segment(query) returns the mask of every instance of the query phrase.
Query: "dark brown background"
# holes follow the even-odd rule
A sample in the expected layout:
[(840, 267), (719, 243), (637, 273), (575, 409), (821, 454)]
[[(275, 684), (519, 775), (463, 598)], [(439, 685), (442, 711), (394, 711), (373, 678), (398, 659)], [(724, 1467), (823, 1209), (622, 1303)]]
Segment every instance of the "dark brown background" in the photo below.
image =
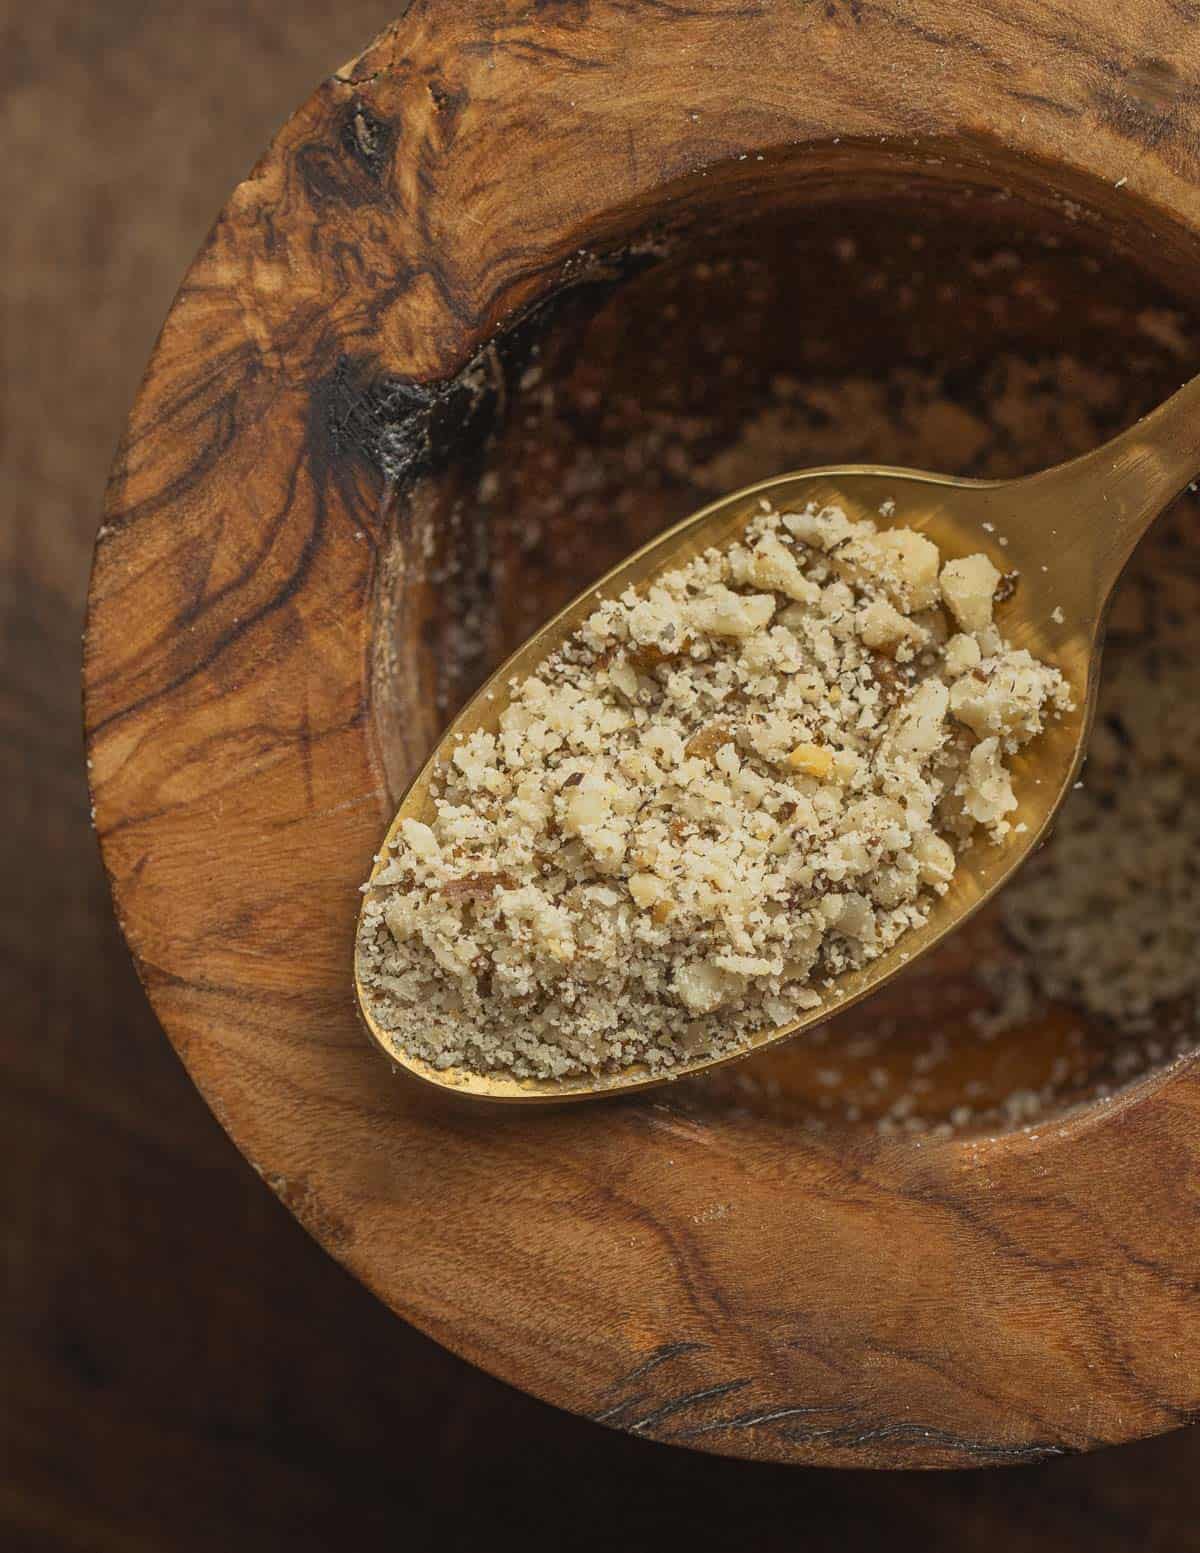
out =
[(528, 1547), (873, 1548), (893, 1537), (944, 1549), (1200, 1549), (1200, 1433), (1191, 1431), (1092, 1457), (1009, 1471), (939, 1476), (794, 1471), (700, 1458), (616, 1435), (552, 1411), (475, 1372), (387, 1314), (307, 1239), (232, 1148), (193, 1091), (146, 1006), (114, 926), (89, 829), (79, 740), (78, 655), (88, 560), (107, 462), (160, 321), (208, 222), (290, 109), (391, 17), (397, 0), (196, 0), (192, 5), (44, 0), (0, 27), (0, 295), (3, 301), (3, 501), (0, 505), (0, 733), (3, 809), (0, 901), (3, 1302), (0, 1361), (0, 1545), (7, 1549), (324, 1549), (375, 1532), (416, 1547), (473, 1548), (496, 1535), (522, 1535)]

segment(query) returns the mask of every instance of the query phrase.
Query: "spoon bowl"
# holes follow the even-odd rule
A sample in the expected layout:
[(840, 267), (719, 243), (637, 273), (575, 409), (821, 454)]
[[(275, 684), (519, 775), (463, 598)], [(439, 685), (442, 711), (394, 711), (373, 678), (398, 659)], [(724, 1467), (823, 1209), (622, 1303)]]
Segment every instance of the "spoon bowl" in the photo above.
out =
[(405, 794), (376, 858), (368, 892), (404, 819), (433, 819), (432, 779), (455, 744), (477, 730), (495, 731), (512, 680), (528, 677), (575, 632), (600, 601), (646, 585), (710, 547), (724, 548), (735, 541), (764, 502), (783, 512), (836, 502), (851, 518), (922, 531), (948, 558), (983, 552), (1003, 574), (1015, 574), (1015, 589), (997, 621), (1008, 642), (1059, 668), (1070, 689), (1073, 705), (1009, 761), (1017, 803), (1010, 832), (1000, 844), (976, 841), (962, 855), (947, 893), (936, 899), (926, 919), (866, 967), (839, 975), (820, 1006), (781, 1026), (766, 1028), (732, 1052), (678, 1062), (668, 1073), (636, 1063), (618, 1072), (532, 1080), (453, 1067), (442, 1069), (409, 1054), (375, 1018), (356, 964), (356, 995), (369, 1034), (395, 1065), (428, 1084), (480, 1101), (542, 1105), (645, 1091), (738, 1061), (802, 1033), (866, 997), (940, 942), (990, 900), (1043, 841), (1083, 764), (1094, 711), (1108, 601), (1125, 564), (1153, 520), (1200, 470), (1200, 377), (1117, 438), (1080, 458), (1019, 480), (980, 481), (909, 469), (863, 465), (831, 466), (784, 474), (726, 495), (665, 531), (571, 601), (501, 665), (455, 718)]

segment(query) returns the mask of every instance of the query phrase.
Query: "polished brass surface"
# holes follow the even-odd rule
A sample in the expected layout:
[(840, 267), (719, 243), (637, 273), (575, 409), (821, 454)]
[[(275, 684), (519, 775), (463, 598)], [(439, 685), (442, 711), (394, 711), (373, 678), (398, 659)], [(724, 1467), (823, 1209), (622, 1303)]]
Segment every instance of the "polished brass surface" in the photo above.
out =
[(887, 523), (926, 531), (948, 557), (984, 551), (1001, 571), (1021, 573), (1016, 593), (1000, 610), (999, 622), (1007, 640), (1058, 666), (1072, 689), (1074, 707), (1012, 761), (1018, 806), (1003, 844), (976, 843), (963, 855), (948, 893), (936, 901), (926, 922), (864, 969), (841, 976), (821, 1006), (785, 1026), (763, 1030), (733, 1053), (681, 1063), (668, 1075), (635, 1065), (615, 1073), (554, 1080), (526, 1080), (453, 1068), (442, 1070), (411, 1056), (374, 1020), (356, 971), (356, 993), (369, 1033), (394, 1063), (430, 1084), (487, 1101), (538, 1103), (581, 1100), (650, 1089), (732, 1062), (796, 1035), (865, 997), (956, 928), (994, 895), (1043, 840), (1083, 761), (1095, 703), (1107, 606), (1115, 584), (1138, 542), (1161, 511), (1200, 471), (1200, 381), (1199, 377), (1117, 438), (1076, 460), (1018, 480), (982, 482), (905, 469), (861, 465), (812, 469), (776, 477), (726, 496), (669, 529), (573, 600), (502, 664), (454, 720), (405, 795), (378, 856), (384, 861), (401, 820), (431, 818), (430, 780), (457, 740), (481, 728), (493, 730), (507, 701), (509, 680), (528, 676), (575, 631), (598, 600), (643, 585), (709, 547), (731, 544), (765, 499), (782, 511), (835, 501), (853, 517), (878, 517), (881, 503), (894, 501)]

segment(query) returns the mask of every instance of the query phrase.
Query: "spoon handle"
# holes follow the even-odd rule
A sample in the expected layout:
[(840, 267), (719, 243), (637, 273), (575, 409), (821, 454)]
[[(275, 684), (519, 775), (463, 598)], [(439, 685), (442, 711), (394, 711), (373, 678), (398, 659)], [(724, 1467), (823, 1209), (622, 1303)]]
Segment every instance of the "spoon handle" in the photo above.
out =
[(1008, 500), (1020, 489), (1019, 522), (1050, 557), (1056, 573), (1073, 575), (1076, 586), (1088, 592), (1097, 615), (1103, 608), (1128, 559), (1152, 522), (1200, 472), (1200, 377), (1194, 377), (1165, 402), (1105, 444), (1080, 457), (1013, 483)]

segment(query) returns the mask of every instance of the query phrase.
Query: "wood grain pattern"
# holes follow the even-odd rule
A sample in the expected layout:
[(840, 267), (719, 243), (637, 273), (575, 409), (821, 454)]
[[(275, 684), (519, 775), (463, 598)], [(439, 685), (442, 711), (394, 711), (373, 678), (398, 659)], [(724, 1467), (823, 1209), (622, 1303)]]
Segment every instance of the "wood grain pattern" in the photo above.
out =
[[(1195, 299), (1200, 165), (1186, 110), (1200, 83), (1200, 54), (1186, 16), (1148, 0), (1118, 21), (1092, 0), (1016, 5), (999, 18), (941, 3), (761, 6), (717, 0), (637, 10), (611, 0), (529, 7), (479, 1), (456, 8), (422, 4), (302, 106), (227, 206), (181, 289), (136, 401), (114, 469), (92, 583), (86, 651), (86, 706), (96, 818), (122, 924), (154, 1006), (213, 1111), (278, 1194), (331, 1252), (396, 1309), (456, 1351), (545, 1398), (643, 1436), (731, 1454), (836, 1465), (942, 1466), (1026, 1461), (1172, 1427), (1200, 1406), (1194, 1194), (1197, 1080), (1186, 1064), (1109, 1105), (1031, 1133), (935, 1143), (881, 1141), (866, 1130), (821, 1140), (733, 1112), (700, 1118), (661, 1104), (511, 1121), (441, 1109), (389, 1081), (355, 1025), (348, 973), (357, 889), (395, 796), (451, 707), (531, 607), (542, 610), (687, 495), (686, 484), (596, 530), (569, 507), (545, 536), (489, 515), (479, 482), (494, 474), (557, 340), (575, 340), (627, 273), (753, 218), (789, 245), (845, 204), (916, 209), (935, 230), (1060, 234), (1138, 259), (1184, 302)], [(917, 336), (907, 323), (881, 344), (846, 326), (838, 349), (872, 363)], [(983, 343), (1030, 336), (1033, 324), (964, 304)], [(594, 489), (612, 490), (629, 471), (598, 438)], [(658, 348), (645, 336), (624, 338), (626, 366)], [(795, 272), (810, 291), (830, 282), (812, 268)]]

